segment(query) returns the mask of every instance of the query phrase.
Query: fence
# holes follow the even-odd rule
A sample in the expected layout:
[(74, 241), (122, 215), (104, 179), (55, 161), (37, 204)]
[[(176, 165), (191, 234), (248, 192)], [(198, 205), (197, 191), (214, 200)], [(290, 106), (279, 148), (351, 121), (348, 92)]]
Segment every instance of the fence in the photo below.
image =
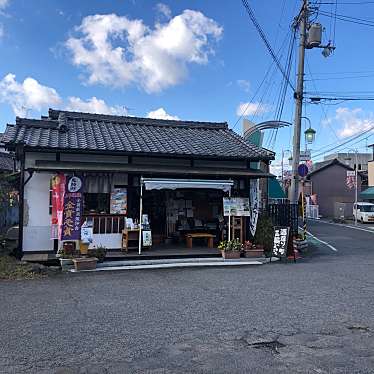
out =
[(283, 203), (277, 204), (269, 204), (267, 208), (267, 213), (272, 222), (274, 226), (286, 226), (290, 227), (290, 235), (298, 235), (298, 204)]
[(313, 219), (319, 219), (319, 206), (317, 205), (306, 205), (306, 218)]

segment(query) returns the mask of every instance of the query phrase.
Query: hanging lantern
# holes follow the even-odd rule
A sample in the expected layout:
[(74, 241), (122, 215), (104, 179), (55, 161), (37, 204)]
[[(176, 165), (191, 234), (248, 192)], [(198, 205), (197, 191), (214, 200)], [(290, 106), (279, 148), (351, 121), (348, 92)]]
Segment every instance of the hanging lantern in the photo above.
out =
[(305, 136), (305, 140), (308, 144), (312, 144), (314, 142), (315, 138), (316, 131), (310, 127), (304, 132)]

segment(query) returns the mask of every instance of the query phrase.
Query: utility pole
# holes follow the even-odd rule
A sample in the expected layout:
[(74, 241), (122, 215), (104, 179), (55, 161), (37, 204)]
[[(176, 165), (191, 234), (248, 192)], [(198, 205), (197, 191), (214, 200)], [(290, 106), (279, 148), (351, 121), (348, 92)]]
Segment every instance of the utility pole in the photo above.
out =
[(308, 18), (308, 0), (303, 0), (303, 4), (295, 26), (299, 25), (300, 29), (300, 40), (298, 57), (299, 61), (298, 62), (297, 85), (294, 95), (296, 107), (295, 112), (294, 124), (293, 143), (292, 176), (291, 183), (291, 195), (290, 197), (291, 203), (298, 203), (299, 191), (299, 183), (298, 168), (300, 160), (301, 123), (303, 98), (304, 80), (305, 46), (306, 48), (306, 34)]

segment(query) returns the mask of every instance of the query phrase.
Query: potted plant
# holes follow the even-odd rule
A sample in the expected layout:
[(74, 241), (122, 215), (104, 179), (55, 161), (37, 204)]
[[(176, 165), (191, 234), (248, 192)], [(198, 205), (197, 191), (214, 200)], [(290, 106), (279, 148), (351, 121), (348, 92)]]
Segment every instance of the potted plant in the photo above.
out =
[(100, 246), (95, 246), (92, 248), (88, 249), (88, 251), (87, 253), (89, 257), (96, 257), (100, 263), (104, 261), (105, 257), (106, 257), (107, 249), (105, 246), (99, 245)]
[(242, 248), (242, 246), (238, 238), (233, 240), (220, 242), (218, 248), (221, 252), (223, 258), (226, 259), (239, 259)]
[(60, 249), (56, 255), (57, 258), (59, 258), (60, 263), (62, 271), (67, 271), (73, 268), (74, 267), (73, 258), (75, 254), (75, 246), (73, 242), (64, 242), (61, 249)]
[(243, 253), (244, 257), (249, 258), (258, 257), (262, 257), (264, 254), (264, 249), (262, 245), (256, 245), (249, 241), (245, 241), (243, 245)]
[(308, 249), (308, 244), (306, 239), (307, 238), (302, 235), (298, 234), (297, 236), (293, 238), (293, 249), (300, 253)]

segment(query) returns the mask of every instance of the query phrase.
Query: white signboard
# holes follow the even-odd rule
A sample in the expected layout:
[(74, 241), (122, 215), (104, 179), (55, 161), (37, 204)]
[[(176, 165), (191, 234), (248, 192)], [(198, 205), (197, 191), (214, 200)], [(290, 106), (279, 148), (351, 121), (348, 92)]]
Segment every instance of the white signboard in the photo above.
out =
[(150, 230), (146, 230), (142, 231), (142, 238), (143, 246), (148, 247), (152, 246), (152, 234)]
[(347, 172), (347, 177), (355, 177), (355, 171), (353, 170), (354, 171), (347, 170), (346, 174)]
[(303, 161), (307, 161), (311, 159), (311, 152), (310, 150), (306, 150), (304, 151), (300, 151), (300, 159), (301, 163)]
[(273, 251), (273, 255), (277, 257), (286, 257), (287, 255), (287, 248), (289, 232), (289, 227), (274, 227), (274, 232)]
[(250, 216), (250, 209), (249, 198), (241, 198), (235, 197), (233, 198), (223, 198), (224, 216)]

